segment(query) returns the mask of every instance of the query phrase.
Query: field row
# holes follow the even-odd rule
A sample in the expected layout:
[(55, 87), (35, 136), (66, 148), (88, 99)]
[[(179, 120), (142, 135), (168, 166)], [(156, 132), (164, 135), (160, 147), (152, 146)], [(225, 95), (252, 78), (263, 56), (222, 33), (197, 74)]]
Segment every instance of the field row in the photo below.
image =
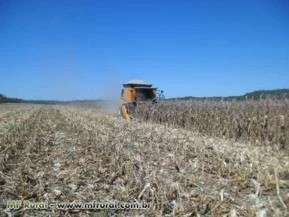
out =
[(38, 106), (27, 105), (23, 105), (19, 106), (20, 105), (7, 104), (9, 105), (2, 105), (1, 104), (0, 109), (2, 111), (0, 114), (0, 135), (4, 135), (8, 133), (11, 130), (17, 127), (17, 125), (21, 123), (23, 121), (30, 118), (31, 115), (37, 110)]
[(278, 145), (283, 148), (289, 147), (289, 101), (252, 101), (232, 102), (210, 101), (166, 101), (155, 105), (142, 105), (138, 107), (137, 117), (146, 121), (151, 121), (176, 127), (180, 127), (211, 136), (232, 139), (236, 141), (250, 142), (252, 143), (266, 145)]

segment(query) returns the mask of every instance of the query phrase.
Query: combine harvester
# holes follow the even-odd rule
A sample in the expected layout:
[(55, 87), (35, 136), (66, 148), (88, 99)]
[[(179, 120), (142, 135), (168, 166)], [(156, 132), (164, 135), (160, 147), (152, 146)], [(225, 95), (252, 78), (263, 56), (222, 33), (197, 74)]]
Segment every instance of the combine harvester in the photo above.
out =
[(136, 110), (138, 104), (153, 103), (157, 103), (159, 99), (163, 99), (164, 98), (163, 93), (163, 91), (158, 92), (156, 87), (151, 86), (153, 85), (140, 80), (132, 80), (122, 85), (124, 86), (121, 92), (121, 96), (119, 104), (119, 108), (121, 116), (125, 119), (129, 121), (133, 116), (135, 114)]

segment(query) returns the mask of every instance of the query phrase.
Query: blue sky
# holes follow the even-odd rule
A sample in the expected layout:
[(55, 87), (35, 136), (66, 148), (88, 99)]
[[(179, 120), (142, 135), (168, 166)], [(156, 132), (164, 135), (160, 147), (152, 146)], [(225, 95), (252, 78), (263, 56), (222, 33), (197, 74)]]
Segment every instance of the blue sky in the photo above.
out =
[(152, 83), (164, 90), (167, 97), (186, 96), (219, 96), (238, 95), (258, 89), (289, 88), (289, 2), (284, 0), (196, 1), (190, 0), (170, 1), (145, 0), (133, 1), (63, 0), (59, 1), (53, 0), (42, 1), (36, 0), (19, 1), (14, 0), (8, 1), (0, 0), (0, 94), (28, 99), (55, 99), (60, 100), (105, 98), (120, 93), (121, 83), (133, 79), (141, 79)]

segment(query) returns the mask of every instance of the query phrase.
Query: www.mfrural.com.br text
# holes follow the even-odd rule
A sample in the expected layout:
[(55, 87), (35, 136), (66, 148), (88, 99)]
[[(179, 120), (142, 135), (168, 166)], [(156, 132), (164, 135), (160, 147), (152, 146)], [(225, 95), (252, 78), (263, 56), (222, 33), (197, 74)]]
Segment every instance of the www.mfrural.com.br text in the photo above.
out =
[(9, 200), (6, 204), (6, 208), (10, 210), (24, 209), (31, 210), (46, 210), (50, 209), (59, 210), (94, 210), (115, 209), (120, 209), (124, 210), (133, 209), (149, 209), (150, 207), (150, 203), (142, 202), (132, 202), (134, 203), (120, 202), (115, 201), (113, 202), (100, 202), (96, 201), (88, 202), (50, 202), (52, 203), (44, 202), (34, 202), (26, 200)]

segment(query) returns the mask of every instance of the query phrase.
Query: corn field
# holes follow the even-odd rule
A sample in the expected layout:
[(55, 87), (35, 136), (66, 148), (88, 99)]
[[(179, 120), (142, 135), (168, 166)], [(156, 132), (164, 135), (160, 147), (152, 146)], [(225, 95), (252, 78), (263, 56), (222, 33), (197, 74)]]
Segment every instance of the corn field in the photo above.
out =
[(281, 101), (266, 100), (262, 101), (238, 101), (234, 102), (222, 101), (168, 101), (162, 102), (156, 105), (141, 105), (138, 109), (138, 117), (146, 121), (152, 121), (156, 123), (165, 124), (175, 127), (180, 127), (204, 134), (209, 136), (233, 139), (236, 141), (246, 141), (258, 144), (266, 145), (277, 144), (282, 147), (289, 146), (289, 101)]
[[(10, 104), (0, 106), (0, 216), (71, 216), (75, 217), (100, 216), (132, 216), (136, 217), (151, 216), (167, 217), (180, 216), (208, 216), (251, 217), (256, 216), (281, 217), (288, 216), (289, 198), (289, 157), (287, 149), (278, 145), (259, 145), (249, 142), (237, 141), (207, 135), (223, 135), (235, 138), (234, 121), (238, 120), (242, 129), (247, 122), (258, 138), (259, 127), (264, 127), (267, 118), (268, 139), (273, 134), (270, 142), (277, 141), (281, 144), (282, 125), (288, 131), (288, 110), (285, 104), (279, 104), (266, 110), (266, 105), (238, 104), (212, 104), (205, 102), (184, 102), (179, 104), (171, 103), (159, 104), (151, 110), (142, 110), (141, 117), (149, 121), (133, 121), (129, 123), (114, 115), (92, 107), (50, 105)], [(89, 202), (93, 201), (106, 202), (138, 202), (145, 201), (151, 205), (149, 209), (133, 209), (129, 210), (55, 209), (30, 210), (23, 207), (15, 210), (8, 209), (5, 203), (10, 200), (37, 202)], [(240, 138), (253, 138), (252, 134), (246, 137), (242, 132)], [(208, 110), (206, 104), (211, 105)]]

